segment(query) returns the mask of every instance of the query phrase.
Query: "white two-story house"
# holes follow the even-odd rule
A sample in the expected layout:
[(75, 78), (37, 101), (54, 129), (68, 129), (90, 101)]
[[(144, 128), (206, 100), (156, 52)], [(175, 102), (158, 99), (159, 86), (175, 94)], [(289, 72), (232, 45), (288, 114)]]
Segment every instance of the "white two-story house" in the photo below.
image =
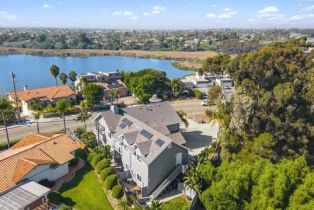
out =
[(112, 107), (110, 111), (103, 112), (94, 119), (96, 128), (94, 130), (97, 137), (98, 144), (103, 145), (110, 145), (114, 153), (115, 158), (120, 160), (124, 171), (128, 173), (130, 178), (140, 187), (142, 196), (154, 199), (181, 173), (183, 173), (188, 162), (188, 150), (183, 146), (186, 142), (179, 129), (181, 120), (175, 111), (171, 106), (169, 102), (161, 102), (147, 105), (138, 105), (122, 109)]

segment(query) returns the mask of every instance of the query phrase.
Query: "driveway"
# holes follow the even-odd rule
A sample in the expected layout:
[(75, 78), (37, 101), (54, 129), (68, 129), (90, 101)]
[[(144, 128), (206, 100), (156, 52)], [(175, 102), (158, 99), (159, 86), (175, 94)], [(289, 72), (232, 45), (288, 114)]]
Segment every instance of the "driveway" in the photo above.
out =
[(189, 122), (189, 127), (183, 130), (182, 133), (185, 138), (187, 142), (186, 147), (190, 149), (189, 153), (194, 156), (200, 154), (202, 150), (206, 149), (205, 148), (210, 146), (212, 142), (216, 140), (218, 132), (219, 132), (219, 126), (218, 122), (205, 123), (201, 124), (196, 122), (192, 120), (188, 120)]
[(179, 110), (183, 110), (187, 115), (188, 118), (198, 122), (202, 122), (200, 121), (206, 122), (208, 118), (206, 116), (205, 111), (209, 109), (213, 110), (214, 112), (215, 107), (213, 106), (202, 106), (201, 104), (201, 100), (195, 99), (188, 99), (186, 100), (176, 100), (171, 102), (172, 107), (177, 111)]

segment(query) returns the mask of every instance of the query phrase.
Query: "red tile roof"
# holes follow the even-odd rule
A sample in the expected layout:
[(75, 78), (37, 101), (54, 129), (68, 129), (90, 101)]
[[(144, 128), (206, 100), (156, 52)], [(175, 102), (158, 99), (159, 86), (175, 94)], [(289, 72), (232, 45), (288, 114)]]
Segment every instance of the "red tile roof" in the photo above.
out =
[[(24, 137), (24, 147), (19, 147), (4, 152), (0, 154), (0, 193), (5, 191), (13, 187), (20, 181), (28, 174), (39, 165), (48, 164), (62, 164), (74, 158), (74, 156), (70, 153), (82, 147), (81, 146), (80, 142), (71, 139), (67, 135), (63, 134), (58, 136), (46, 139), (42, 138), (42, 141), (32, 141), (32, 138)], [(29, 139), (29, 144), (27, 143), (25, 139)], [(35, 134), (30, 134), (31, 137)]]
[[(32, 89), (28, 89), (20, 91), (17, 92), (17, 98), (21, 99), (19, 100), (28, 101), (34, 99), (42, 98), (46, 98), (50, 100), (61, 98), (69, 97), (70, 96), (74, 96), (75, 94), (71, 89), (71, 88), (66, 85), (62, 85), (60, 86), (53, 86), (41, 88)], [(9, 95), (13, 98), (15, 98), (15, 96), (14, 92), (10, 92)]]

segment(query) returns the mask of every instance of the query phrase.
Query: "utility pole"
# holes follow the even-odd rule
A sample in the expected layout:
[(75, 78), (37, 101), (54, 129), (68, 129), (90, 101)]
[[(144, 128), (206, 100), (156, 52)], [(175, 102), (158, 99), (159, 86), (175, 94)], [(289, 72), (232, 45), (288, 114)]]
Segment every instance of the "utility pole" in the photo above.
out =
[(18, 117), (18, 122), (19, 122), (21, 121), (20, 116), (20, 112), (19, 108), (17, 95), (15, 81), (15, 77), (16, 77), (14, 73), (12, 71), (11, 76), (12, 74), (12, 80), (14, 89), (15, 97), (15, 101), (16, 109)]

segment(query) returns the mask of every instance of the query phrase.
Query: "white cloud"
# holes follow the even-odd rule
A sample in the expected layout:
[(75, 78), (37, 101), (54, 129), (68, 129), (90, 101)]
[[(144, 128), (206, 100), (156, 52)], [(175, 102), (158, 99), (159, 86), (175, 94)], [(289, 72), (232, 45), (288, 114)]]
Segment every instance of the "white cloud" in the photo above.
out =
[(157, 6), (153, 7), (152, 11), (148, 12), (143, 12), (143, 15), (146, 16), (156, 15), (161, 13), (165, 11), (167, 9), (163, 6)]
[(222, 13), (218, 14), (213, 13), (209, 13), (205, 16), (209, 18), (224, 19), (230, 18), (238, 14), (238, 12), (233, 10), (229, 8), (225, 8)]
[(289, 20), (294, 21), (298, 21), (308, 19), (314, 18), (314, 14), (302, 14), (300, 15), (295, 15), (289, 18)]
[(138, 16), (133, 16), (129, 19), (136, 20), (138, 19)]
[(126, 11), (122, 13), (124, 14), (122, 15), (127, 16), (133, 16), (135, 14), (131, 11)]
[(11, 22), (16, 21), (17, 17), (16, 16), (5, 11), (0, 11), (0, 18), (3, 19), (7, 20), (8, 21), (13, 21)]
[(256, 20), (254, 18), (250, 18), (246, 21), (250, 22), (254, 22)]
[(301, 10), (306, 11), (314, 11), (314, 5), (310, 5), (310, 6), (305, 7)]
[(48, 4), (44, 4), (43, 3), (42, 8), (49, 9), (47, 8), (52, 8), (53, 6)]
[(134, 13), (131, 11), (115, 11), (111, 13), (113, 14), (111, 15), (118, 16), (134, 16)]
[(279, 11), (277, 7), (275, 6), (271, 6), (264, 8), (258, 11), (257, 13), (257, 17), (259, 18), (263, 18), (271, 20), (281, 17), (282, 15), (279, 14)]

